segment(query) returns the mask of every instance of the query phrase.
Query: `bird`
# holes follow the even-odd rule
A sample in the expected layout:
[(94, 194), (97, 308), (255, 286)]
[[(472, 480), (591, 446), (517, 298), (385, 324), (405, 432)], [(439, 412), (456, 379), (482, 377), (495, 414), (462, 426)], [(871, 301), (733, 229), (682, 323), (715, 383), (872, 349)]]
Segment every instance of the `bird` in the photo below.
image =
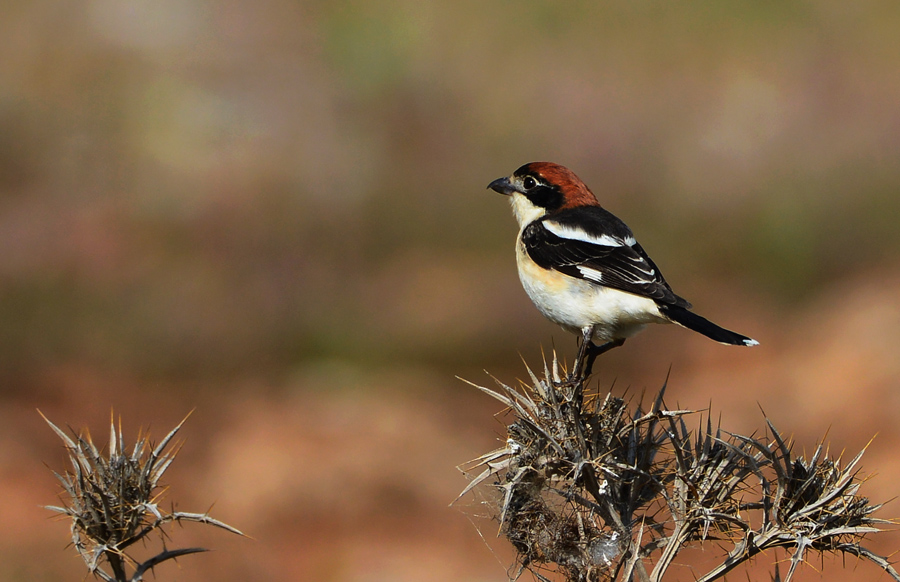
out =
[(595, 195), (577, 175), (566, 167), (550, 162), (532, 162), (521, 166), (512, 175), (493, 180), (487, 188), (509, 197), (519, 228), (516, 244), (516, 256), (519, 278), (528, 296), (543, 315), (566, 330), (582, 337), (570, 377), (587, 376), (597, 356), (623, 343), (652, 323), (675, 323), (723, 344), (743, 346), (758, 346), (757, 340), (724, 328), (691, 311), (692, 304), (676, 294), (625, 223), (601, 206)]

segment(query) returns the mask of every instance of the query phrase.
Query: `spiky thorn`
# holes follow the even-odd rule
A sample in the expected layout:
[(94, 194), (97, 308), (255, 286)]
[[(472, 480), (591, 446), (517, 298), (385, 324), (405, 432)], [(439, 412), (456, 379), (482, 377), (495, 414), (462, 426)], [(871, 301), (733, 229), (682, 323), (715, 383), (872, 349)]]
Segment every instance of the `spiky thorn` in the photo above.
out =
[[(791, 550), (791, 564), (782, 582), (790, 582), (810, 549), (826, 553), (843, 553), (866, 559), (880, 567), (895, 580), (900, 581), (900, 576), (886, 558), (877, 555), (860, 545), (866, 535), (882, 531), (876, 525), (894, 522), (871, 517), (882, 505), (869, 505), (868, 499), (857, 495), (861, 482), (856, 468), (869, 444), (842, 469), (841, 458), (832, 459), (823, 454), (824, 444), (819, 444), (809, 461), (792, 455), (790, 442), (786, 441), (767, 417), (766, 424), (772, 440), (768, 443), (749, 437), (731, 435), (735, 440), (758, 452), (751, 458), (757, 463), (753, 471), (760, 483), (761, 501), (754, 506), (763, 510), (762, 526), (747, 531), (721, 564), (697, 580), (707, 582), (720, 578), (740, 564), (769, 549), (782, 548)], [(766, 466), (771, 467), (771, 475), (761, 469)]]
[[(207, 551), (203, 548), (164, 549), (146, 560), (139, 561), (125, 550), (155, 532), (165, 540), (164, 526), (173, 522), (195, 522), (213, 526), (243, 536), (240, 531), (205, 514), (161, 510), (158, 504), (165, 490), (160, 481), (181, 447), (171, 443), (190, 414), (165, 436), (157, 446), (152, 445), (147, 434), (140, 433), (133, 448), (127, 452), (121, 428), (111, 419), (108, 452), (105, 456), (93, 443), (89, 433), (79, 434), (70, 428), (71, 437), (38, 411), (54, 432), (61, 438), (69, 456), (72, 469), (61, 474), (54, 472), (62, 487), (63, 506), (46, 506), (51, 511), (67, 516), (72, 521), (71, 532), (74, 546), (84, 561), (90, 574), (107, 582), (139, 582), (147, 571), (166, 561), (186, 555)], [(133, 570), (131, 577), (126, 573), (129, 568)]]
[(810, 551), (841, 553), (871, 561), (899, 582), (900, 577), (890, 562), (861, 545), (866, 535), (880, 530), (876, 526), (890, 522), (872, 516), (881, 507), (858, 495), (860, 453), (844, 466), (820, 443), (809, 460), (792, 455), (791, 445), (766, 417), (766, 437), (744, 436), (724, 431), (708, 411), (698, 430), (689, 430), (684, 419), (689, 410), (669, 410), (664, 403), (665, 384), (647, 412), (639, 405), (632, 410), (622, 398), (585, 393), (583, 376), (561, 378), (555, 352), (540, 377), (527, 367), (530, 382), (511, 387), (494, 378), (497, 388), (487, 388), (469, 383), (504, 404), (515, 419), (507, 428), (506, 445), (469, 463), (463, 471), (480, 470), (459, 497), (490, 481), (500, 494), (496, 509), (501, 532), (518, 550), (519, 575), (527, 569), (543, 581), (540, 569), (556, 569), (570, 582), (625, 581), (661, 582), (681, 549), (712, 539), (726, 551), (718, 565), (696, 578), (698, 582), (713, 582), (767, 549), (790, 551), (790, 567), (780, 582), (790, 582)]

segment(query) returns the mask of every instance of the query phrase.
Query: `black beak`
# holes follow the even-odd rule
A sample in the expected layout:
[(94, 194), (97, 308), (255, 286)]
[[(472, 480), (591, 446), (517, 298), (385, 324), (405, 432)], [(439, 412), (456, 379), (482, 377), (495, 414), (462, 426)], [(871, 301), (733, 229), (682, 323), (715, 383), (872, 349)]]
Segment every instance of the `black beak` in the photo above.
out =
[(513, 194), (516, 190), (507, 177), (499, 178), (491, 182), (487, 187), (501, 194), (509, 195)]

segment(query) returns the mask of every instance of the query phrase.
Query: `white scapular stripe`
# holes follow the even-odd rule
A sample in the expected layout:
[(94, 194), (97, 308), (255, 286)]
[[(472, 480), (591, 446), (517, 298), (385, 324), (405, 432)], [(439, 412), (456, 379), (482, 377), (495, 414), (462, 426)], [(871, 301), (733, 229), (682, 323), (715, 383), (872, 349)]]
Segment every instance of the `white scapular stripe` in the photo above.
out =
[(617, 247), (625, 245), (632, 246), (636, 242), (633, 237), (628, 237), (624, 240), (605, 234), (599, 236), (594, 236), (579, 228), (561, 224), (551, 220), (545, 220), (543, 224), (545, 228), (558, 237), (567, 239), (580, 241), (601, 246), (612, 247)]

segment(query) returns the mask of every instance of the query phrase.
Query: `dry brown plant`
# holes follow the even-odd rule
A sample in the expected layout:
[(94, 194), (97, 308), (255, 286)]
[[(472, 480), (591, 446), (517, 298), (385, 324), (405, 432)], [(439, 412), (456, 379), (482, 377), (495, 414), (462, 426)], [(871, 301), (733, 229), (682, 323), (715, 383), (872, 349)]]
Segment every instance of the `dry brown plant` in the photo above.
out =
[[(64, 490), (59, 494), (64, 505), (46, 507), (71, 519), (72, 544), (84, 561), (90, 573), (107, 582), (139, 582), (145, 574), (163, 562), (207, 550), (199, 547), (168, 549), (165, 544), (167, 534), (163, 527), (173, 523), (196, 522), (214, 526), (242, 536), (240, 531), (203, 513), (192, 513), (162, 509), (159, 504), (166, 490), (159, 482), (180, 450), (180, 444), (173, 444), (173, 439), (187, 419), (183, 420), (156, 445), (151, 442), (148, 434), (139, 434), (133, 447), (126, 447), (121, 428), (111, 421), (108, 450), (105, 454), (93, 443), (89, 433), (76, 433), (73, 429), (71, 437), (45, 417), (43, 418), (63, 441), (71, 463), (71, 469), (62, 473), (54, 472)], [(161, 551), (143, 559), (136, 558), (132, 548), (136, 542), (148, 540), (153, 533), (161, 540)]]
[(708, 411), (698, 430), (689, 430), (686, 417), (695, 411), (668, 409), (664, 402), (664, 385), (648, 410), (611, 395), (586, 394), (587, 377), (562, 378), (555, 354), (549, 367), (545, 361), (542, 379), (529, 370), (530, 382), (511, 387), (495, 379), (497, 389), (471, 384), (504, 404), (512, 415), (505, 445), (461, 467), (471, 480), (460, 496), (486, 486), (490, 514), (500, 522), (500, 533), (516, 548), (518, 565), (510, 574), (513, 580), (527, 570), (543, 582), (553, 570), (572, 582), (628, 581), (661, 582), (682, 550), (711, 541), (724, 550), (720, 561), (706, 572), (694, 572), (697, 582), (715, 581), (763, 552), (780, 547), (790, 553), (790, 564), (782, 582), (790, 582), (810, 551), (850, 555), (872, 562), (900, 582), (900, 576), (888, 560), (863, 547), (865, 537), (891, 521), (872, 517), (881, 506), (859, 495), (861, 480), (858, 467), (863, 451), (848, 461), (832, 457), (821, 443), (809, 459), (793, 455), (792, 446), (767, 419), (763, 437), (737, 435), (712, 424)]

